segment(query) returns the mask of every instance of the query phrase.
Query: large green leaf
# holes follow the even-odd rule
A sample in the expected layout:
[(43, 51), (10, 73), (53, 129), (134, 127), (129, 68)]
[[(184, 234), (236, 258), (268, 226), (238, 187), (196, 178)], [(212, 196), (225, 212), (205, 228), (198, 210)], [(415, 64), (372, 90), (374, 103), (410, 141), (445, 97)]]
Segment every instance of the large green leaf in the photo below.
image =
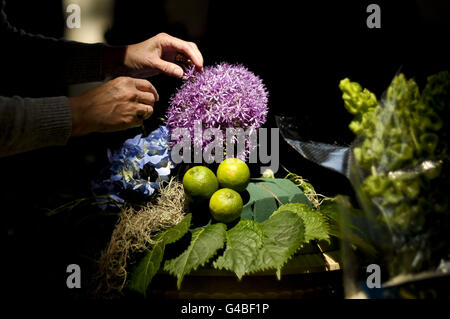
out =
[(168, 229), (160, 234), (157, 238), (157, 243), (150, 249), (146, 252), (144, 256), (139, 262), (130, 275), (130, 279), (128, 283), (128, 288), (145, 295), (151, 281), (159, 269), (164, 255), (165, 245), (170, 244), (180, 239), (189, 229), (192, 215), (188, 214), (180, 223)]
[(258, 179), (252, 179), (247, 188), (250, 197), (248, 202), (244, 205), (241, 217), (243, 219), (249, 219), (261, 222), (265, 221), (278, 207), (280, 205), (292, 202), (298, 202), (310, 205), (311, 204), (303, 192), (291, 181), (287, 179), (260, 178)]
[(254, 272), (269, 269), (276, 269), (278, 278), (280, 278), (280, 271), (283, 265), (288, 261), (304, 242), (305, 238), (305, 228), (302, 219), (299, 215), (289, 211), (283, 211), (276, 215), (272, 216), (268, 219), (260, 224), (264, 234), (262, 247), (257, 251), (257, 255), (248, 272)]
[(324, 217), (320, 213), (319, 211), (315, 210), (308, 205), (301, 203), (289, 203), (279, 207), (277, 211), (275, 211), (273, 215), (275, 215), (285, 211), (290, 211), (295, 213), (299, 215), (302, 219), (305, 226), (305, 242), (308, 242), (312, 240), (325, 240), (329, 242), (329, 227)]
[(182, 281), (185, 275), (203, 265), (213, 257), (217, 250), (224, 246), (226, 229), (226, 225), (218, 222), (217, 224), (209, 225), (203, 228), (199, 228), (191, 231), (192, 233), (192, 238), (189, 247), (179, 256), (171, 260), (167, 260), (164, 266), (164, 270), (177, 277), (177, 287), (180, 289)]
[(213, 264), (216, 269), (225, 269), (233, 271), (240, 280), (244, 274), (270, 269), (276, 269), (279, 277), (281, 267), (288, 261), (304, 241), (304, 227), (301, 217), (294, 213), (287, 211), (272, 217), (261, 223), (256, 222), (252, 220), (242, 220), (226, 234), (227, 240), (226, 251)]
[(180, 223), (172, 227), (161, 233), (159, 237), (166, 245), (169, 244), (173, 243), (177, 241), (187, 233), (191, 224), (192, 214), (189, 214), (185, 216), (185, 217)]
[(263, 246), (263, 232), (260, 224), (251, 220), (242, 219), (239, 223), (226, 233), (226, 249), (223, 255), (218, 258), (214, 263), (214, 267), (218, 269), (226, 269), (234, 272), (240, 280), (244, 274), (248, 272), (257, 255), (258, 250)]
[(154, 276), (160, 267), (163, 258), (165, 247), (164, 243), (159, 243), (154, 245), (152, 249), (148, 251), (145, 255), (140, 261), (130, 276), (131, 276), (128, 286), (129, 289), (140, 293), (146, 296), (146, 292), (149, 285)]
[(269, 269), (276, 269), (278, 278), (280, 278), (280, 271), (283, 266), (300, 247), (300, 246), (305, 240), (305, 227), (302, 218), (298, 215), (289, 211), (285, 211), (273, 216), (260, 224), (264, 234), (263, 245), (258, 251), (256, 258), (249, 270), (249, 272), (254, 272)]

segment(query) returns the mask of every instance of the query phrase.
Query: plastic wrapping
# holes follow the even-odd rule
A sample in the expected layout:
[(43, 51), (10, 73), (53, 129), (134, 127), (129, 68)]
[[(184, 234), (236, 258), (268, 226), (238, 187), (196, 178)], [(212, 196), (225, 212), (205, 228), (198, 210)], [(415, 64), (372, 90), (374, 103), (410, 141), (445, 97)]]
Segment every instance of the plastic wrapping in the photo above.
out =
[(345, 175), (345, 176), (349, 177), (349, 158), (350, 148), (348, 147), (334, 145), (311, 141), (303, 140), (300, 134), (301, 130), (298, 125), (297, 117), (279, 116), (275, 116), (276, 122), (284, 139), (290, 145), (305, 158), (322, 166), (333, 170)]
[[(349, 148), (306, 141), (297, 138), (292, 120), (281, 117), (276, 119), (285, 140), (303, 156), (323, 166), (342, 173), (350, 179), (361, 207), (365, 221), (357, 231), (365, 234), (377, 251), (376, 258), (356, 258), (353, 248), (345, 249), (344, 266), (353, 269), (346, 272), (346, 281), (354, 281), (349, 286), (362, 288), (370, 297), (384, 297), (380, 291), (368, 289), (361, 274), (367, 262), (376, 263), (381, 268), (383, 287), (397, 286), (408, 280), (437, 276), (447, 271), (450, 258), (450, 195), (449, 142), (450, 76), (446, 71), (428, 78), (427, 84), (421, 93), (414, 80), (405, 78), (402, 73), (396, 76), (379, 102), (373, 93), (346, 79), (340, 84), (346, 109), (356, 117), (349, 127), (358, 136)], [(340, 206), (344, 225), (351, 213), (347, 202)], [(387, 296), (400, 298), (399, 291), (390, 289)], [(343, 227), (340, 231), (347, 232), (354, 231), (352, 227)]]

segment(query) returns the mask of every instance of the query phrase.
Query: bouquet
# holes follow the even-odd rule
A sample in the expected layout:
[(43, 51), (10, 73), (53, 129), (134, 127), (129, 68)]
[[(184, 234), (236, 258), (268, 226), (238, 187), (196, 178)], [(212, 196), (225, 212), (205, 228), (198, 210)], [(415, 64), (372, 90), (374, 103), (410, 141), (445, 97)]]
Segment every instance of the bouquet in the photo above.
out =
[(346, 109), (355, 116), (349, 127), (358, 136), (353, 144), (350, 168), (350, 177), (368, 221), (368, 231), (376, 244), (385, 266), (388, 267), (390, 279), (400, 275), (409, 275), (427, 271), (435, 271), (442, 262), (450, 259), (450, 246), (448, 242), (448, 233), (450, 229), (450, 198), (447, 193), (450, 186), (449, 154), (449, 120), (450, 104), (450, 73), (442, 72), (429, 77), (422, 93), (416, 82), (400, 74), (394, 78), (384, 97), (378, 100), (374, 94), (348, 79), (342, 80), (340, 84)]
[[(195, 136), (188, 145), (203, 152), (208, 148), (212, 136), (203, 133), (210, 129), (216, 129), (223, 133), (228, 129), (256, 130), (264, 124), (267, 114), (268, 93), (260, 78), (241, 65), (221, 64), (205, 68), (204, 73), (196, 73), (193, 68), (188, 70), (183, 84), (171, 99), (165, 124), (145, 138), (141, 134), (125, 142), (121, 150), (108, 152), (110, 164), (104, 173), (104, 178), (94, 184), (95, 193), (109, 194), (123, 205), (118, 221), (108, 245), (102, 254), (99, 264), (100, 292), (122, 292), (125, 288), (145, 295), (156, 273), (163, 271), (176, 277), (179, 290), (185, 276), (201, 267), (230, 271), (239, 279), (246, 275), (257, 272), (271, 270), (280, 278), (284, 266), (299, 250), (321, 242), (330, 242), (332, 220), (327, 218), (326, 211), (321, 212), (319, 198), (311, 185), (298, 175), (290, 173), (284, 178), (274, 178), (274, 173), (266, 172), (266, 178), (251, 179), (249, 170), (245, 162), (252, 148), (257, 146), (247, 137), (244, 149), (236, 158), (229, 158), (220, 164), (216, 174), (207, 167), (198, 165), (187, 170), (177, 170), (179, 174), (174, 174), (173, 149), (182, 138), (172, 135), (178, 129), (183, 129), (185, 134)], [(186, 199), (204, 198), (209, 205), (209, 211), (203, 211)], [(200, 215), (208, 218), (201, 224), (194, 221)], [(135, 197), (129, 195), (139, 195), (141, 205), (136, 205)], [(178, 255), (165, 254), (167, 250), (178, 251)]]

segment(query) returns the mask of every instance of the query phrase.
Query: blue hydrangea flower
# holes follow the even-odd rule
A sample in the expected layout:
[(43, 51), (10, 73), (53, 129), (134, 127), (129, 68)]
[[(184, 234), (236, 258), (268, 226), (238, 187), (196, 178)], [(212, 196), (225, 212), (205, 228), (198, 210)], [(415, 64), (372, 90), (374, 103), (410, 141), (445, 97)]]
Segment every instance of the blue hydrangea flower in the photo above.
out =
[(160, 182), (169, 180), (171, 171), (175, 166), (170, 157), (169, 145), (170, 139), (168, 128), (161, 126), (144, 138), (141, 134), (125, 141), (121, 149), (115, 151), (107, 150), (107, 154), (110, 165), (103, 171), (103, 178), (92, 183), (93, 191), (95, 195), (109, 195), (114, 201), (120, 205), (124, 202), (125, 198), (135, 195), (142, 199), (151, 196), (160, 186)]

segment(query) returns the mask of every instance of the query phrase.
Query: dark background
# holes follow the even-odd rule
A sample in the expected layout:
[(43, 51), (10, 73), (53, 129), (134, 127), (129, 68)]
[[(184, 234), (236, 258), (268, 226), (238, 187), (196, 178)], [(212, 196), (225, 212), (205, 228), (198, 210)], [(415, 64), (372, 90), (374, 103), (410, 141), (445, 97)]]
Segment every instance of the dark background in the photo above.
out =
[[(294, 5), (294, 1), (259, 2), (236, 0), (208, 2), (206, 27), (199, 37), (190, 38), (186, 25), (170, 22), (163, 1), (116, 0), (113, 25), (106, 34), (107, 42), (114, 45), (128, 44), (144, 40), (161, 31), (197, 43), (208, 66), (221, 61), (243, 64), (262, 78), (270, 94), (269, 105), (270, 110), (267, 127), (275, 127), (274, 114), (297, 115), (304, 138), (345, 145), (351, 143), (353, 137), (347, 127), (351, 118), (344, 109), (338, 84), (345, 76), (358, 82), (380, 96), (396, 73), (401, 71), (423, 84), (427, 75), (449, 68), (448, 36), (448, 20), (439, 19), (440, 10), (434, 22), (423, 18), (425, 11), (415, 1), (304, 1)], [(134, 136), (139, 131), (131, 130), (126, 132), (90, 136), (72, 139), (66, 147), (49, 148), (0, 159), (0, 206), (2, 237), (6, 242), (2, 260), (6, 267), (4, 289), (17, 294), (49, 296), (77, 296), (65, 288), (65, 267), (72, 262), (87, 266), (103, 246), (108, 236), (100, 236), (110, 231), (115, 219), (86, 212), (82, 219), (72, 216), (46, 217), (46, 209), (52, 209), (73, 199), (90, 196), (90, 182), (106, 163), (106, 148), (119, 145), (125, 138)], [(40, 33), (59, 38), (64, 34), (64, 19), (62, 3), (58, 1), (39, 1), (9, 0), (6, 9), (11, 24), (33, 33)], [(4, 96), (18, 95), (33, 97), (67, 95), (67, 88), (57, 79), (47, 78), (42, 71), (36, 82), (36, 74), (27, 75), (34, 70), (21, 70), (20, 61), (4, 61), (0, 62), (1, 78), (0, 94)], [(311, 181), (319, 193), (331, 196), (341, 193), (352, 196), (351, 186), (344, 177), (305, 160), (281, 140), (280, 160), (282, 164)], [(145, 124), (149, 130), (161, 124), (158, 118), (164, 115), (169, 98), (181, 84), (180, 80), (159, 76), (151, 79), (160, 94), (161, 99), (152, 118)], [(366, 6), (373, 2), (381, 5), (382, 29), (370, 29), (366, 28)], [(428, 1), (430, 6), (443, 1)], [(24, 55), (33, 57), (33, 51)], [(447, 22), (445, 27), (438, 22)]]

